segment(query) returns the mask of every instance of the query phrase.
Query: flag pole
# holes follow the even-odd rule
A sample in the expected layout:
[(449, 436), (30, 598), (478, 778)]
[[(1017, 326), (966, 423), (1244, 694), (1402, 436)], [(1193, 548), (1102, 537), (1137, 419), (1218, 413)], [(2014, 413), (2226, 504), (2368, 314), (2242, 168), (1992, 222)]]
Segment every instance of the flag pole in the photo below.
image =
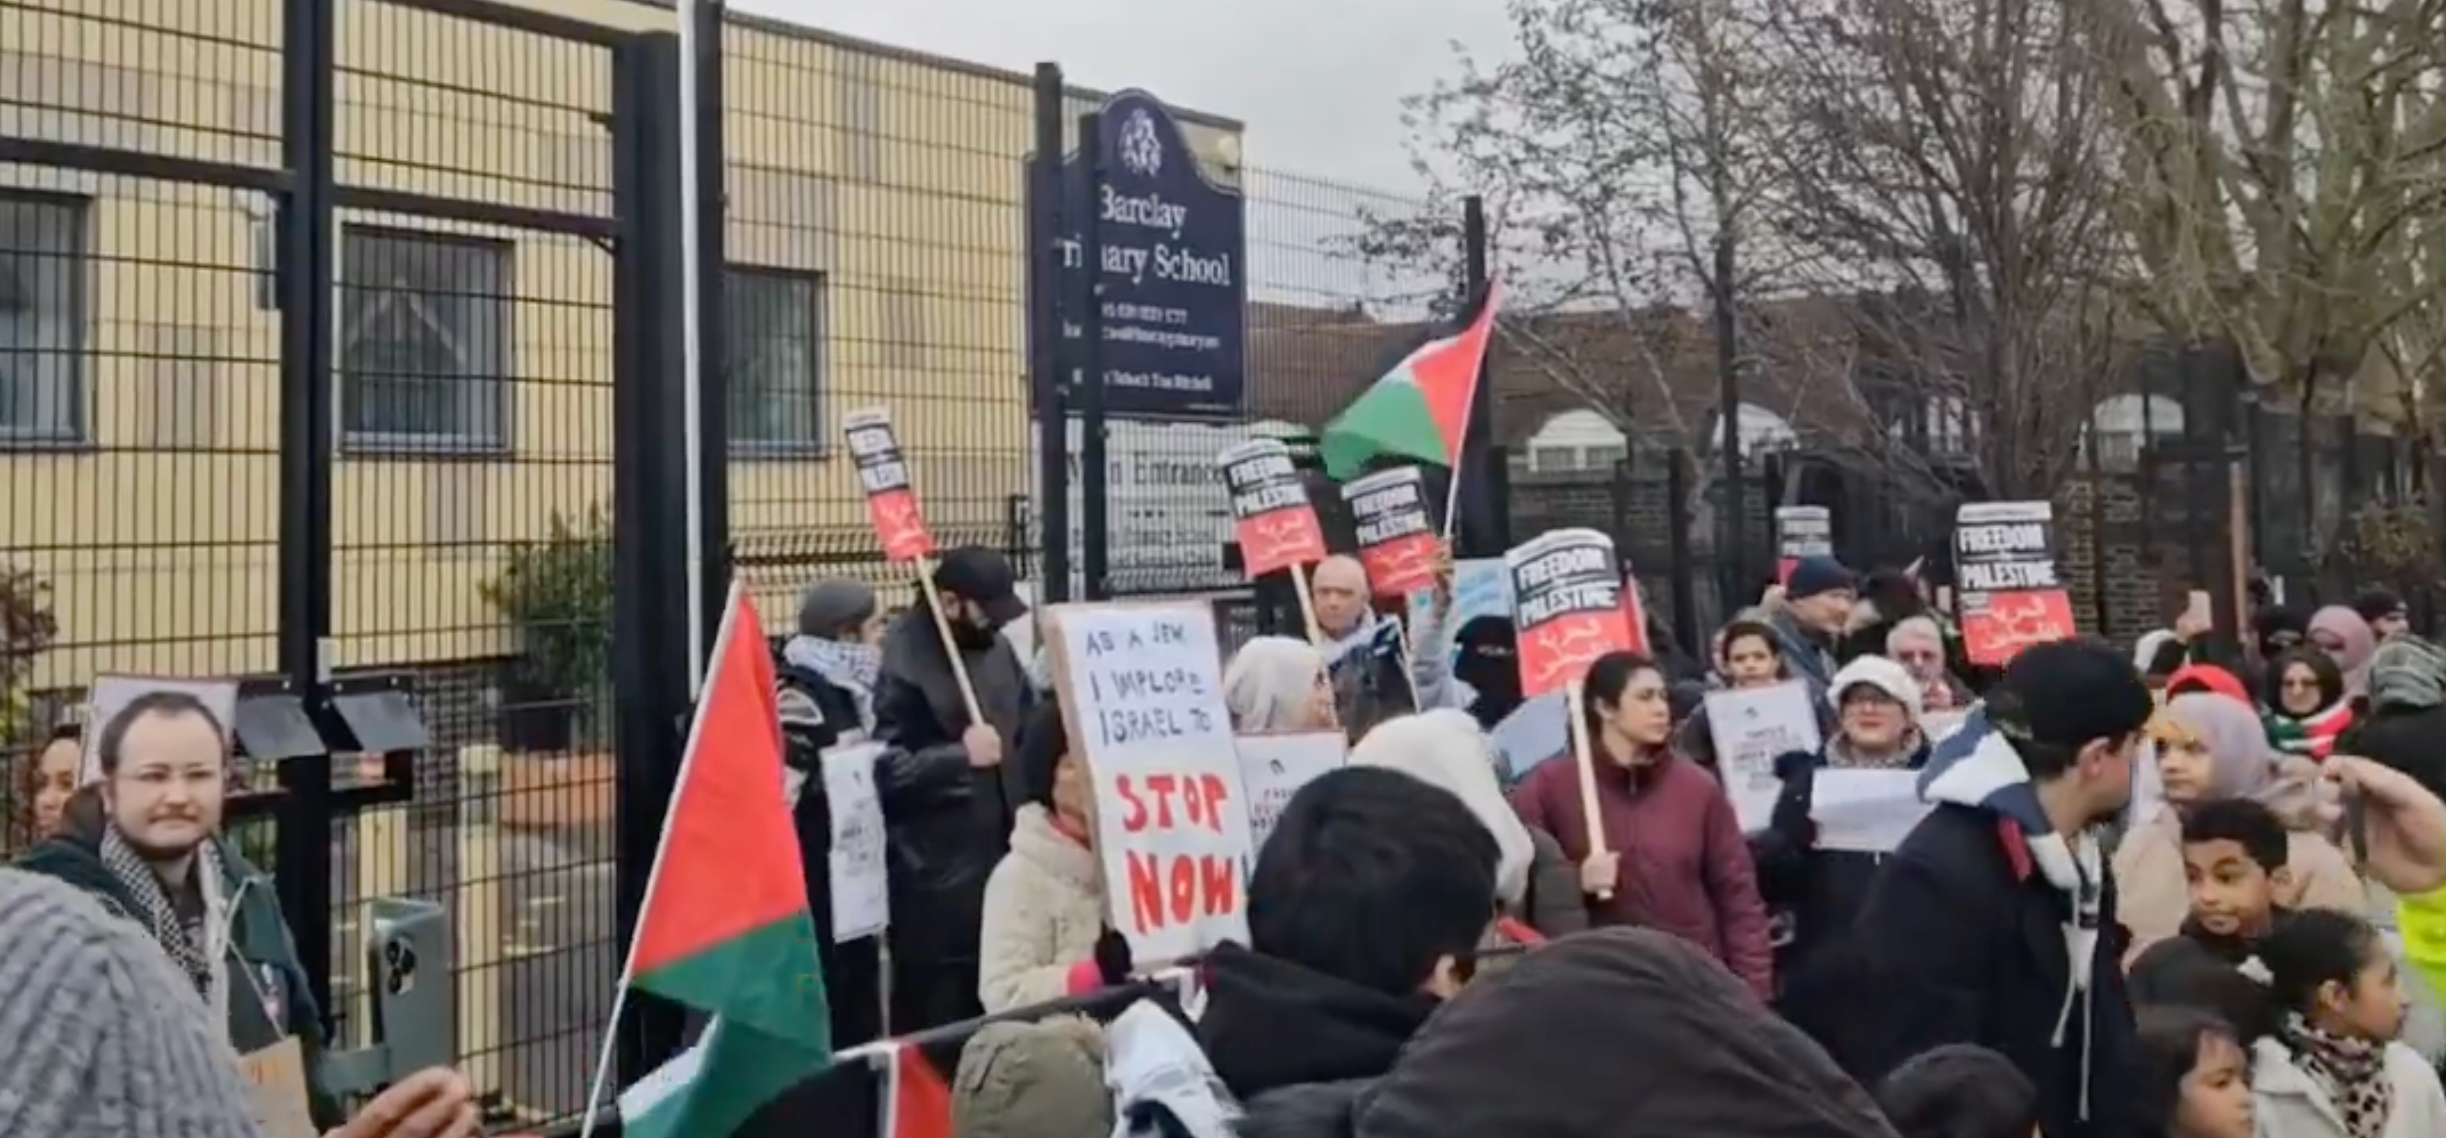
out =
[[(633, 979), (638, 939), (632, 932), (584, 1111), (579, 1138), (592, 1138), (606, 1086), (610, 1081), (620, 1025)], [(700, 693), (691, 712), (687, 742), (650, 868), (636, 925), (643, 927), (665, 864), (667, 849), (671, 837), (670, 816), (685, 788), (700, 751), (701, 735), (709, 702)], [(735, 577), (730, 584), (722, 620), (716, 635), (711, 660), (723, 660), (735, 631), (737, 619), (746, 602), (742, 583)], [(707, 663), (706, 674), (710, 681), (713, 664)]]
[(703, 338), (700, 266), (702, 243), (698, 166), (701, 151), (698, 76), (703, 0), (677, 0), (679, 58), (677, 90), (680, 212), (685, 221), (681, 228), (682, 268), (683, 426), (685, 473), (685, 585), (687, 602), (690, 691), (692, 698), (701, 696), (708, 672), (704, 603), (709, 587), (704, 540), (704, 489)]

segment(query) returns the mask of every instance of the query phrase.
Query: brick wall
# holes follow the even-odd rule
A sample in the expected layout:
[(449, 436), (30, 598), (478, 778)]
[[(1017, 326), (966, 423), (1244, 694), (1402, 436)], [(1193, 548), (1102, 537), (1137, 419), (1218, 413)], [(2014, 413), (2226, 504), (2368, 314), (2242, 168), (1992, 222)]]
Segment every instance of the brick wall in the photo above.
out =
[(2060, 571), (2071, 592), (2076, 620), (2084, 631), (2125, 643), (2166, 624), (2158, 570), (2164, 551), (2153, 552), (2144, 538), (2140, 487), (2134, 476), (2102, 473), (2094, 478), (2085, 475), (2069, 480), (2054, 498)]

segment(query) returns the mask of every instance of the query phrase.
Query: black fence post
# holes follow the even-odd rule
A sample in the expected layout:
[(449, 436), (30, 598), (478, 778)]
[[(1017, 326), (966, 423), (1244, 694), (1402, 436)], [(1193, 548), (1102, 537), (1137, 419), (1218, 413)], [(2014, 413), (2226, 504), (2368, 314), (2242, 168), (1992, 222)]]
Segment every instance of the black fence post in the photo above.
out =
[[(1454, 499), (1459, 517), (1452, 523), (1460, 557), (1500, 556), (1511, 545), (1509, 517), (1501, 498), (1494, 496), (1502, 456), (1495, 449), (1494, 409), (1497, 393), (1491, 386), (1496, 345), (1491, 343), (1481, 367), (1465, 427), (1462, 453), (1450, 476), (1463, 480)], [(1482, 197), (1471, 194), (1463, 199), (1464, 301), (1481, 295), (1490, 281), (1490, 238)]]
[[(731, 570), (728, 488), (727, 310), (726, 175), (723, 28), (727, 5), (718, 0), (699, 6), (694, 60), (687, 81), (694, 85), (697, 97), (695, 168), (684, 175), (697, 179), (696, 259), (689, 268), (698, 275), (699, 412), (702, 429), (698, 459), (698, 485), (701, 506), (698, 536), (703, 559), (703, 626), (707, 652), (723, 618)], [(779, 616), (767, 617), (768, 629), (782, 627)], [(817, 422), (818, 432), (829, 431), (830, 424)]]
[(1675, 635), (1689, 651), (1705, 654), (1700, 636), (1687, 504), (1695, 460), (1687, 449), (1677, 447), (1668, 451), (1666, 498), (1673, 621)]
[[(318, 721), (326, 705), (332, 598), (332, 490), (334, 451), (335, 160), (336, 0), (285, 0), (283, 7), (283, 159), (291, 184), (281, 205), (278, 298), (282, 316), (281, 357), (278, 664), (285, 681)], [(334, 1007), (331, 991), (333, 782), (327, 755), (283, 761), (278, 774), (284, 797), (277, 809), (276, 888), (312, 992), (326, 1013)]]
[(1064, 388), (1064, 343), (1063, 294), (1065, 290), (1064, 147), (1065, 82), (1058, 63), (1039, 62), (1034, 70), (1034, 151), (1029, 172), (1030, 206), (1027, 221), (1029, 257), (1029, 343), (1032, 392), (1036, 410), (1037, 466), (1034, 512), (1038, 532), (1040, 601), (1070, 601), (1068, 409)]
[(1077, 220), (1083, 271), (1072, 288), (1073, 310), (1080, 326), (1073, 381), (1081, 412), (1081, 515), (1084, 600), (1101, 600), (1109, 595), (1109, 501), (1105, 389), (1102, 356), (1102, 240), (1100, 216), (1091, 206), (1098, 200), (1106, 176), (1101, 113), (1089, 112), (1078, 118), (1079, 169), (1084, 189), (1078, 200), (1091, 205), (1087, 216)]
[[(641, 34), (616, 50), (614, 79), (615, 312), (613, 661), (618, 769), (616, 884), (620, 952), (632, 941), (681, 759), (689, 700), (687, 669), (669, 666), (689, 652), (688, 607), (670, 600), (686, 594), (686, 546), (664, 535), (687, 532), (686, 461), (683, 449), (669, 445), (670, 424), (681, 421), (684, 408), (684, 338), (681, 320), (682, 224), (676, 98), (680, 69), (675, 35)], [(618, 1030), (617, 1086), (629, 1086), (679, 1049), (683, 1019), (677, 1007), (633, 992)]]

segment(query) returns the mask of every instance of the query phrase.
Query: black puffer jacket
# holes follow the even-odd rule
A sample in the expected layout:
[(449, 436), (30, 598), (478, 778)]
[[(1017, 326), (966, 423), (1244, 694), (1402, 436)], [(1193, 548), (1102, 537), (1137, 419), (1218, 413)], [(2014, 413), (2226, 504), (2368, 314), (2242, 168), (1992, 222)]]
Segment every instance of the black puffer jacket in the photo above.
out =
[(1438, 1002), (1426, 994), (1390, 995), (1226, 942), (1208, 954), (1206, 965), (1207, 1005), (1196, 1026), (1200, 1043), (1226, 1087), (1255, 1113), (1273, 1093), (1289, 1088), (1375, 1077), (1388, 1070), (1404, 1045), (1435, 1010)]
[(1705, 952), (1670, 934), (1648, 929), (1612, 928), (1567, 937), (1527, 954), (1517, 965), (1471, 983), (1418, 1033), (1389, 1074), (1358, 1095), (1349, 1112), (1351, 1138), (1484, 1138), (1495, 1134), (1549, 1138), (1896, 1138), (1865, 1092), (1806, 1037), (1762, 1006), (1742, 983)]
[[(1857, 995), (1860, 967), (1852, 949), (1851, 929), (1887, 856), (1876, 852), (1819, 849), (1813, 813), (1817, 774), (1830, 765), (1831, 743), (1817, 753), (1791, 752), (1777, 758), (1775, 769), (1782, 786), (1767, 828), (1749, 838), (1763, 902), (1789, 933), (1776, 948), (1777, 1010), (1839, 1059), (1855, 1053), (1846, 1035), (1875, 1014), (1875, 1008), (1859, 1006)], [(1925, 765), (1930, 751), (1923, 739), (1906, 764), (1914, 771)]]

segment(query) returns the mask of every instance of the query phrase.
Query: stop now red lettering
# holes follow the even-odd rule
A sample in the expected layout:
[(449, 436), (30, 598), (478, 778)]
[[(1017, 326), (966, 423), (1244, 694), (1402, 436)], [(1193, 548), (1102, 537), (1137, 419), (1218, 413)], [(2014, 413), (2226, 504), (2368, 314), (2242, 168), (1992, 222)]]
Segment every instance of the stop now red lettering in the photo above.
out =
[(1189, 827), (1202, 828), (1214, 835), (1225, 834), (1224, 811), (1229, 805), (1230, 792), (1223, 778), (1212, 774), (1196, 775), (1156, 774), (1136, 777), (1125, 774), (1117, 777), (1115, 787), (1124, 804), (1122, 822), (1125, 832), (1138, 835), (1152, 829), (1167, 830)]

